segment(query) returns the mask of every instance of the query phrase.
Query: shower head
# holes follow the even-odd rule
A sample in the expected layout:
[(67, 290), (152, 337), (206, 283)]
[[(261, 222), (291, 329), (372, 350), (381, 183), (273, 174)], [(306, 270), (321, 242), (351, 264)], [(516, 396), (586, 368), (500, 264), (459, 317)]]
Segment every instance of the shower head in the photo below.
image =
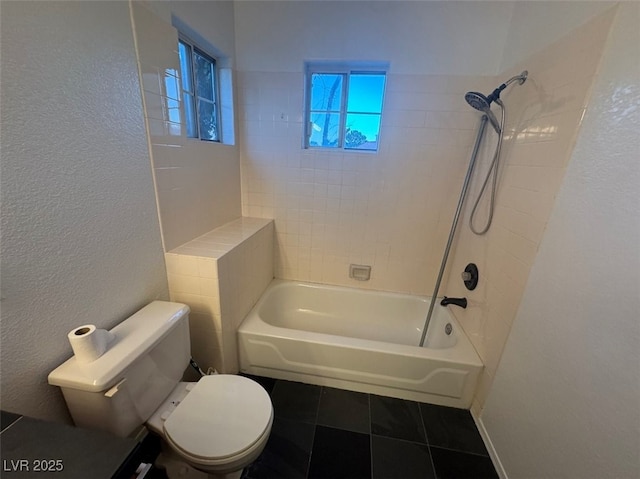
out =
[(485, 114), (498, 134), (502, 132), (499, 124), (494, 114), (491, 110), (490, 106), (491, 102), (496, 100), (491, 100), (481, 93), (477, 92), (469, 92), (465, 94), (465, 99), (469, 105)]
[(465, 95), (465, 99), (470, 106), (486, 114), (497, 133), (500, 134), (501, 130), (500, 126), (495, 116), (491, 110), (491, 103), (496, 102), (500, 104), (500, 94), (508, 85), (517, 80), (521, 86), (526, 80), (529, 72), (525, 70), (521, 74), (511, 78), (497, 88), (488, 96), (483, 95), (482, 93), (474, 92), (469, 92)]
[(477, 110), (484, 111), (489, 108), (489, 99), (481, 93), (479, 93), (476, 91), (469, 91), (464, 97), (468, 104)]
[(477, 92), (467, 92), (465, 96), (467, 103), (475, 109), (480, 111), (485, 112), (490, 109), (490, 105), (491, 101), (487, 97), (481, 93)]

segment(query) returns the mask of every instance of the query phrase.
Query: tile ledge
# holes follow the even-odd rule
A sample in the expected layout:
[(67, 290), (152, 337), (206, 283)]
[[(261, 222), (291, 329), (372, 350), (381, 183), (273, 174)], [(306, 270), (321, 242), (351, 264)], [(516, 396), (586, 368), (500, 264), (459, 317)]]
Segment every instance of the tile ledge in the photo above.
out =
[(176, 254), (186, 256), (201, 257), (219, 259), (220, 258), (273, 222), (272, 218), (241, 217), (224, 224), (177, 247), (167, 252), (166, 254)]

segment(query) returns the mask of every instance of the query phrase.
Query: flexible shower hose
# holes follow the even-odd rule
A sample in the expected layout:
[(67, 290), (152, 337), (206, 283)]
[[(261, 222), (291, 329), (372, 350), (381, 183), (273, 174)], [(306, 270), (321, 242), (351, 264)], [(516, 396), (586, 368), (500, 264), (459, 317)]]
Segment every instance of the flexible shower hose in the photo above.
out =
[[(472, 209), (469, 221), (469, 226), (472, 232), (477, 235), (484, 235), (489, 229), (491, 225), (494, 211), (495, 198), (497, 187), (498, 173), (503, 136), (505, 121), (505, 108), (503, 103), (499, 98), (494, 102), (500, 105), (502, 111), (501, 116), (500, 132), (493, 159), (477, 198)], [(483, 229), (477, 230), (473, 224), (477, 209), (486, 189), (488, 183), (491, 176), (493, 176), (489, 208), (489, 212), (487, 222)]]

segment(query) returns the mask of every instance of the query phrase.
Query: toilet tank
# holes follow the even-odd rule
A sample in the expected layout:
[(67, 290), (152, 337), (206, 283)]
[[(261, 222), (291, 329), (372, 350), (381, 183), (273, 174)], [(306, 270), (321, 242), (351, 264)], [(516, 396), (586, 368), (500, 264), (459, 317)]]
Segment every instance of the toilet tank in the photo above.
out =
[(103, 430), (121, 436), (128, 436), (147, 420), (180, 381), (190, 359), (190, 346), (188, 316), (189, 308), (183, 304), (161, 301), (154, 301), (110, 330), (116, 336), (104, 354), (91, 363), (81, 363), (72, 357), (49, 374), (48, 383), (60, 387), (74, 422), (77, 426)]

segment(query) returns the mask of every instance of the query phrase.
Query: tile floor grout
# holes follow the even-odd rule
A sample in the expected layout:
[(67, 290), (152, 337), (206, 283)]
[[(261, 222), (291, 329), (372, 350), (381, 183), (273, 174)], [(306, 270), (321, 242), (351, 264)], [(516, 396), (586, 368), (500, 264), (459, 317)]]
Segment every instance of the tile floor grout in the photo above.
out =
[[(278, 424), (262, 456), (242, 474), (244, 479), (259, 479), (269, 477), (315, 479), (324, 475), (337, 479), (353, 470), (360, 471), (348, 477), (380, 478), (393, 476), (393, 467), (402, 469), (406, 474), (398, 477), (418, 477), (443, 479), (463, 477), (498, 477), (470, 414), (449, 408), (363, 393), (347, 391), (321, 386), (249, 376), (262, 384), (270, 393), (275, 410), (274, 425)], [(296, 453), (305, 459), (306, 468), (297, 472), (294, 463), (286, 464)], [(300, 431), (308, 431), (309, 441), (300, 443), (295, 434), (296, 428)], [(411, 440), (411, 430), (424, 433), (424, 442)], [(353, 457), (344, 450), (364, 450), (365, 457)], [(362, 449), (361, 435), (368, 435), (368, 448)], [(399, 424), (409, 425), (406, 431), (394, 429)], [(344, 448), (339, 447), (341, 441), (349, 441)], [(367, 422), (366, 428), (362, 427), (365, 414)], [(304, 413), (304, 407), (310, 407), (309, 413)], [(315, 417), (315, 423), (306, 422)], [(435, 421), (427, 428), (429, 420)], [(376, 409), (372, 406), (376, 397)], [(481, 447), (485, 454), (477, 452)]]
[[(468, 411), (363, 393), (262, 377), (249, 376), (263, 386), (270, 395), (274, 408), (274, 419), (270, 438), (260, 457), (242, 472), (242, 479), (319, 479), (323, 477), (334, 479), (346, 478), (355, 479), (461, 479), (498, 479), (497, 474), (471, 416)], [(425, 443), (400, 437), (394, 426), (412, 426), (406, 421), (419, 421)], [(164, 471), (155, 469), (150, 479), (167, 479)], [(417, 406), (418, 416), (409, 411)], [(360, 443), (360, 455), (351, 453), (357, 450)], [(363, 435), (368, 435), (365, 448)], [(366, 417), (366, 428), (363, 421)]]
[(419, 405), (418, 408), (421, 422), (425, 436), (425, 439), (427, 443), (429, 453), (429, 457), (431, 462), (431, 468), (433, 472), (433, 478), (437, 477), (437, 473), (436, 472), (432, 454), (431, 453), (431, 447), (429, 443), (429, 438), (426, 429), (425, 422), (423, 414), (422, 409)]

